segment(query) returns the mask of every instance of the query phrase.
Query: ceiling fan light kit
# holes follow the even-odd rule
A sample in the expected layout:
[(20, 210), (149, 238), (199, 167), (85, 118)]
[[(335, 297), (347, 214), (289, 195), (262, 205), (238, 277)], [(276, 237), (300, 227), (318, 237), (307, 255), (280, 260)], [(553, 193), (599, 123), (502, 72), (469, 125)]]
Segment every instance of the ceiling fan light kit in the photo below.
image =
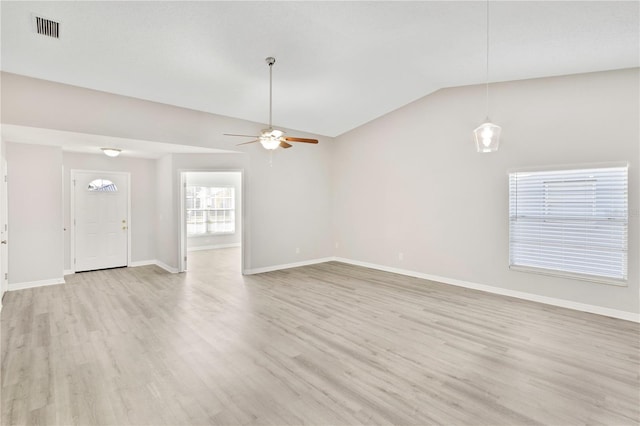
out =
[(489, 109), (489, 0), (487, 0), (486, 3), (486, 111), (487, 117), (484, 123), (477, 127), (474, 131), (477, 152), (484, 153), (494, 152), (498, 150), (499, 146), (499, 140), (501, 132), (501, 127), (491, 122), (488, 117)]
[(280, 145), (282, 136), (283, 136), (283, 132), (279, 130), (264, 129), (261, 133), (261, 136), (258, 138), (263, 147), (268, 150), (273, 150), (277, 149)]
[(267, 57), (265, 60), (269, 68), (269, 127), (262, 130), (260, 135), (256, 136), (235, 134), (223, 134), (229, 136), (248, 137), (255, 138), (255, 140), (238, 144), (241, 145), (259, 142), (266, 149), (270, 151), (276, 150), (279, 146), (285, 149), (293, 146), (287, 142), (297, 142), (317, 144), (318, 140), (314, 139), (291, 137), (284, 136), (285, 132), (277, 129), (273, 129), (272, 124), (272, 68), (276, 60), (274, 57)]

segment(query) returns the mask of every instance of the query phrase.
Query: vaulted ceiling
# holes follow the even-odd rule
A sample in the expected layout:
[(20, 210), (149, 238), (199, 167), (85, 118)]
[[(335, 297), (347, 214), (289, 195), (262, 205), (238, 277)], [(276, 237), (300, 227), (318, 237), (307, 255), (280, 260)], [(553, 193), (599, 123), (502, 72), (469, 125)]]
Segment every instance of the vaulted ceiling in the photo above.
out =
[[(485, 81), (486, 1), (365, 2), (182, 2), (115, 2), (1, 1), (1, 67), (3, 71), (259, 122), (268, 122), (268, 68), (263, 59), (269, 55), (278, 58), (274, 70), (274, 125), (334, 137), (441, 88), (481, 83)], [(638, 67), (640, 52), (640, 10), (638, 1), (567, 1), (490, 1), (490, 80), (503, 81), (616, 69)], [(59, 40), (35, 34), (33, 14), (61, 22)]]

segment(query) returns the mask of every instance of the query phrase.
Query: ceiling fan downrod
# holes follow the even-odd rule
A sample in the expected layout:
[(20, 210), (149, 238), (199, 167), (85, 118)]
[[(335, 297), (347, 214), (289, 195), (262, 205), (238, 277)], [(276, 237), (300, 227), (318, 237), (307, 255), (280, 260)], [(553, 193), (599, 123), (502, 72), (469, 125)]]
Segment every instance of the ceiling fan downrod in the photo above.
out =
[(275, 57), (268, 57), (264, 59), (269, 67), (269, 127), (261, 131), (259, 135), (231, 134), (224, 133), (225, 135), (232, 136), (246, 137), (255, 138), (255, 139), (237, 145), (242, 145), (260, 142), (265, 149), (270, 150), (274, 150), (281, 146), (284, 150), (293, 146), (288, 142), (295, 142), (317, 144), (319, 140), (315, 139), (284, 136), (285, 131), (273, 129), (272, 124), (272, 68), (276, 61)]
[(276, 59), (273, 57), (267, 57), (265, 60), (269, 67), (270, 78), (269, 93), (269, 129), (272, 130), (272, 68), (275, 63)]

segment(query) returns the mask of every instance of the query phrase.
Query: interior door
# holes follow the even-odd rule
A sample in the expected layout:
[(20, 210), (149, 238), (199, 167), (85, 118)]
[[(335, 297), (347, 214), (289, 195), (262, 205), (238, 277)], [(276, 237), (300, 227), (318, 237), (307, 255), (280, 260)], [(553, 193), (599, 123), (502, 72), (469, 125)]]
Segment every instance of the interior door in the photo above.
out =
[(74, 188), (74, 212), (75, 268), (76, 272), (127, 266), (128, 254), (128, 186), (128, 174), (124, 173), (81, 171), (71, 171)]

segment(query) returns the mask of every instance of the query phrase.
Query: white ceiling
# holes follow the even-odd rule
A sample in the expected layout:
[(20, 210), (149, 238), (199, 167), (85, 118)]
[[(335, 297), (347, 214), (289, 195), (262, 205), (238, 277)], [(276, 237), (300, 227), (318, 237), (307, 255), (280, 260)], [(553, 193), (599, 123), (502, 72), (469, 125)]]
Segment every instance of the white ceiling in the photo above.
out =
[[(268, 69), (263, 59), (269, 55), (278, 58), (274, 70), (274, 125), (333, 137), (444, 87), (468, 85), (485, 82), (485, 2), (424, 1), (420, 2), (153, 2), (57, 2), (1, 1), (1, 69), (5, 71), (264, 123), (268, 120)], [(639, 1), (491, 2), (491, 81), (502, 81), (634, 67), (640, 66)], [(38, 36), (33, 29), (32, 12), (61, 22), (60, 40)]]

